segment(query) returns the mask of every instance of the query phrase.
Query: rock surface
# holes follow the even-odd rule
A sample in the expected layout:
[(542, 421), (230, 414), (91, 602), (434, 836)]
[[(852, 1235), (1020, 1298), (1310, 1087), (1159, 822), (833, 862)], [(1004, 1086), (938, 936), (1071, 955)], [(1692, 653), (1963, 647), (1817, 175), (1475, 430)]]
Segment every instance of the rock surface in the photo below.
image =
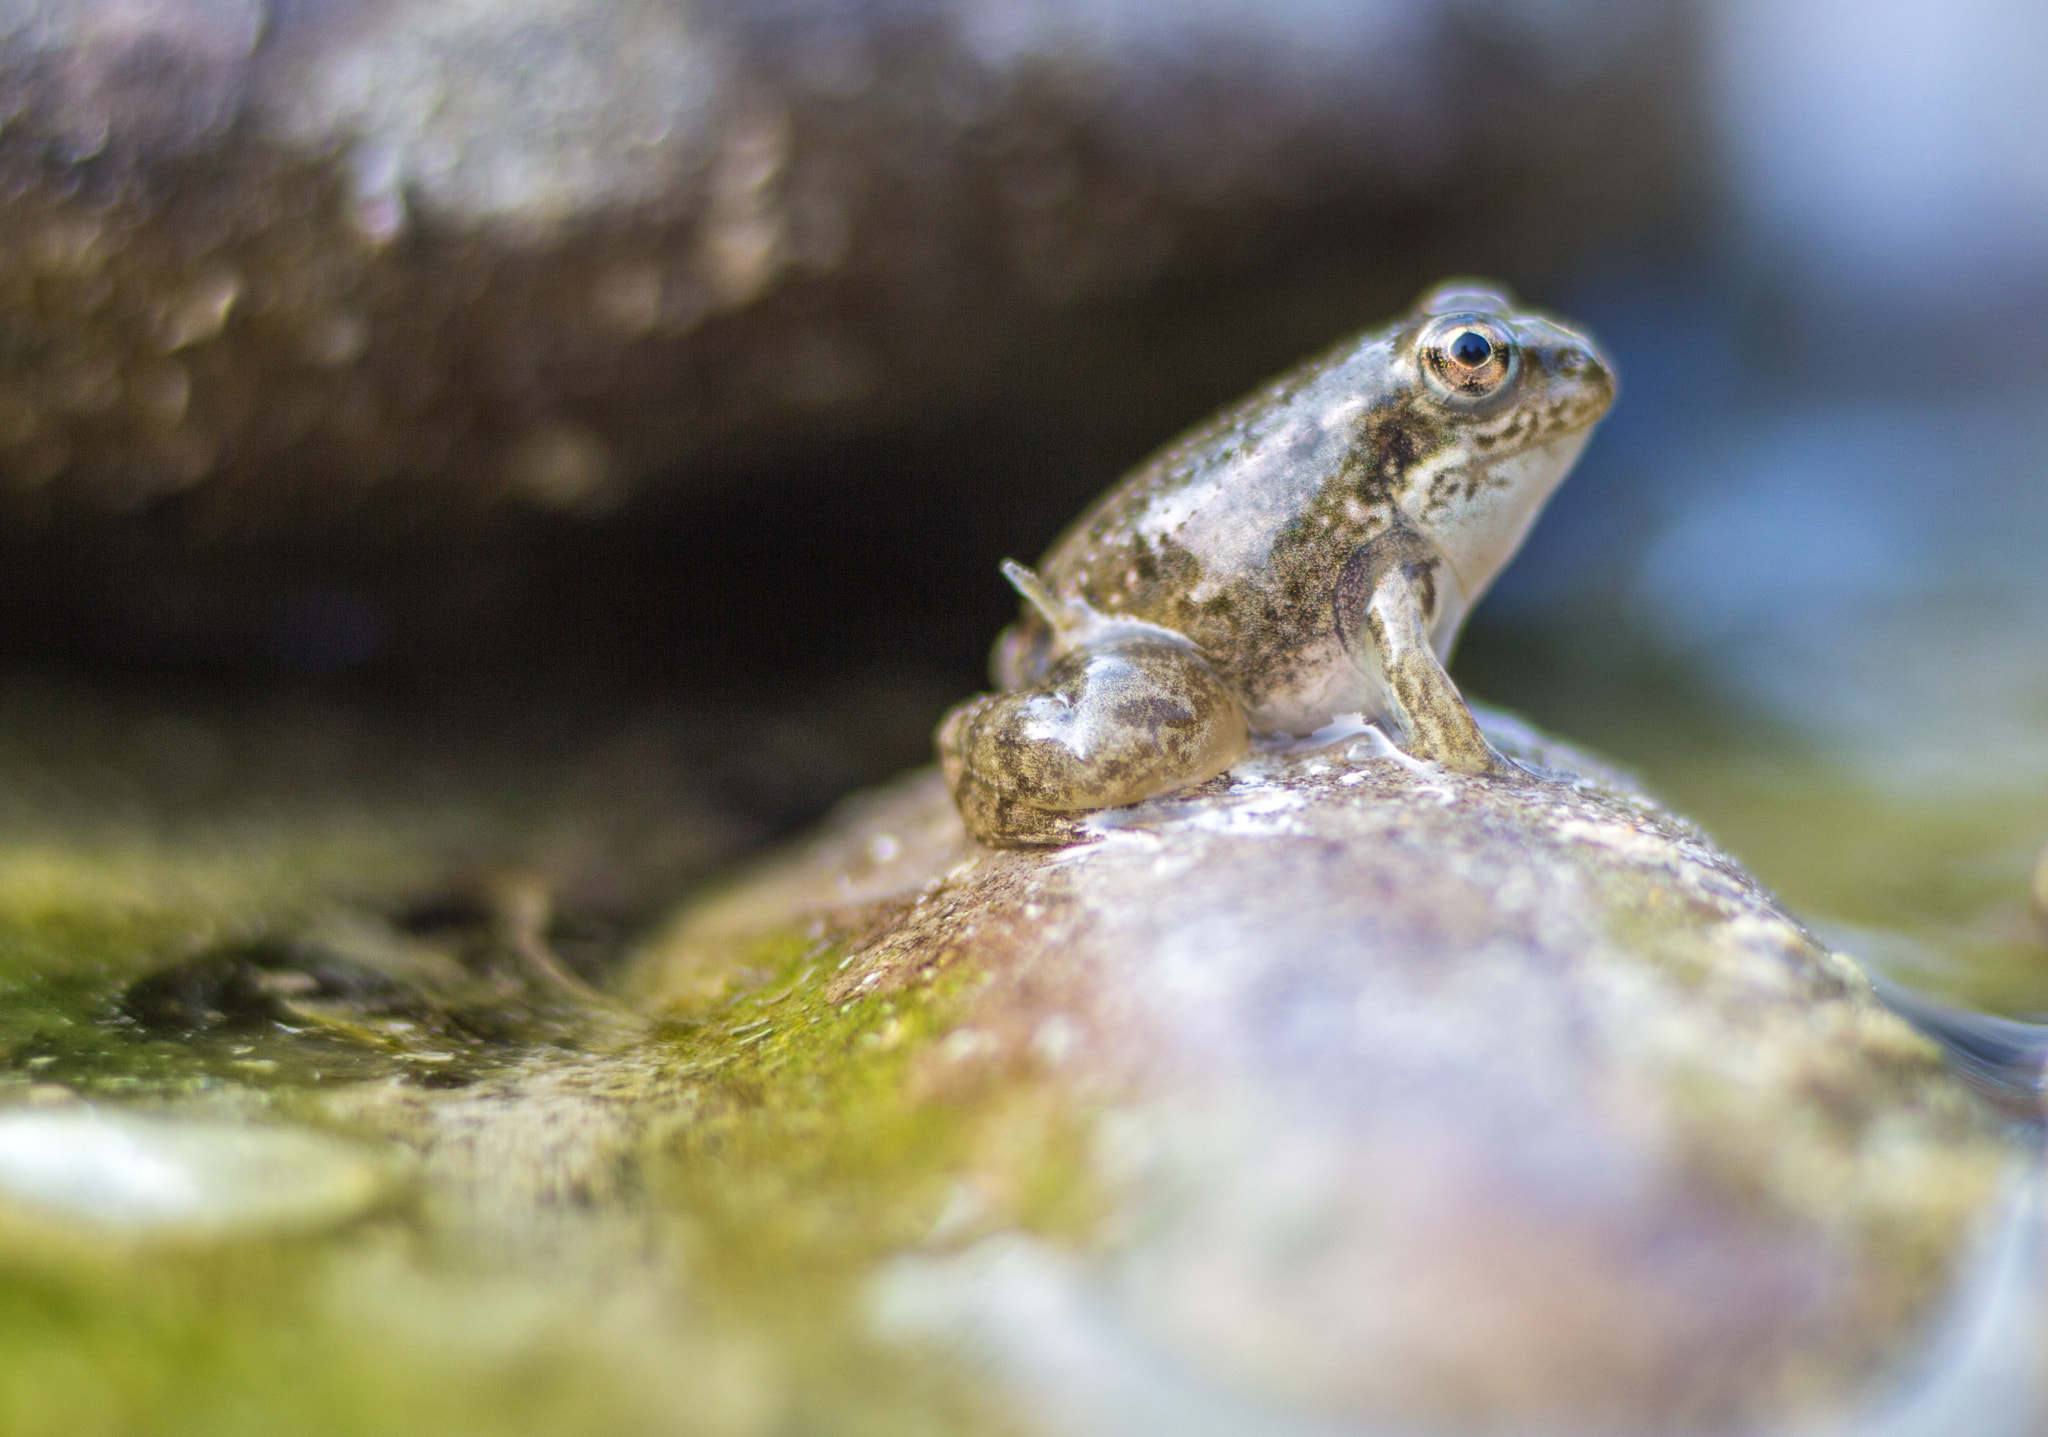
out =
[(1038, 1085), (1089, 1132), (1076, 1184), (1098, 1194), (1102, 1216), (1082, 1242), (1016, 1233), (1002, 1163), (966, 1173), (924, 1256), (895, 1265), (875, 1296), (885, 1327), (971, 1343), (1016, 1381), (1039, 1416), (1079, 1431), (1187, 1430), (1173, 1414), (1214, 1424), (1346, 1421), (1465, 1431), (1742, 1431), (1868, 1407), (1908, 1368), (1990, 1222), (2011, 1150), (1928, 1043), (1878, 1003), (1854, 963), (1830, 953), (1702, 835), (1587, 759), (1491, 719), (1495, 740), (1545, 775), (1527, 787), (1463, 779), (1406, 762), (1367, 732), (1318, 750), (1253, 759), (1203, 791), (1106, 815), (1097, 842), (1056, 852), (995, 852), (968, 842), (934, 774), (854, 804), (822, 838), (686, 915), (644, 960), (637, 992), (682, 1014), (713, 1010), (763, 979), (747, 966), (766, 940), (813, 944), (830, 1004), (945, 988), (958, 994), (948, 1028), (911, 1059), (933, 1099)]
[[(65, 1125), (118, 1110), (160, 1132), (317, 1135), (256, 1206), (215, 1200), (240, 1150), (211, 1142), (162, 1153), (217, 1225), (119, 1237), (0, 1201), (0, 1430), (26, 1437), (265, 1430), (338, 1437), (458, 1431), (496, 1437), (768, 1437), (797, 1430), (935, 1437), (1032, 1431), (1383, 1436), (1360, 1411), (1464, 1412), (1468, 1429), (1530, 1435), (1522, 1413), (1570, 1411), (1549, 1432), (1681, 1432), (1741, 1406), (1823, 1408), (1941, 1368), (1963, 1400), (1929, 1423), (1852, 1428), (1856, 1437), (2033, 1437), (2039, 1421), (1987, 1418), (1985, 1366), (1949, 1362), (1928, 1322), (1952, 1289), (1972, 1331), (1986, 1314), (1973, 1270), (2038, 1295), (2038, 1253), (2007, 1265), (1972, 1260), (2009, 1148), (1920, 1044), (1690, 829), (1560, 752), (1588, 781), (1484, 791), (1344, 747), (1240, 771), (1237, 787), (1146, 810), (1090, 848), (1036, 857), (975, 853), (929, 779), (865, 800), (821, 838), (647, 934), (677, 893), (761, 838), (758, 779), (745, 816), (724, 806), (734, 775), (792, 773), (784, 817), (904, 755), (860, 746), (886, 695), (836, 709), (650, 713), (616, 727), (538, 713), (531, 685), (444, 714), (289, 702), (260, 712), (14, 684), (0, 694), (0, 1119), (68, 1140), (26, 1149), (75, 1210), (118, 1211), (137, 1169)], [(642, 954), (639, 1012), (590, 994), (632, 952)], [(361, 1196), (333, 1142), (395, 1181), (336, 1227)]]
[[(1269, 319), (1316, 251), (1345, 281), (1316, 287), (1317, 320), (1269, 356), (1235, 324), (1217, 393), (1331, 334), (1354, 302), (1361, 322), (1446, 264), (1515, 261), (1537, 271), (1587, 232), (1670, 210), (1690, 130), (1671, 62), (1685, 42), (1679, 5), (1513, 6), (1482, 25), (1453, 3), (1077, 5), (1063, 0), (790, 0), (765, 7), (728, 0), (309, 0), (23, 0), (0, 9), (0, 310), (0, 514), (96, 522), (175, 501), (185, 531), (202, 538), (413, 530), (503, 506), (592, 515), (656, 481), (687, 491), (751, 456), (787, 456), (817, 438), (1025, 409), (1055, 392), (1071, 422), (1128, 408), (1133, 356), (1172, 354), (1180, 384), (1204, 384), (1181, 326), (1258, 265)], [(1420, 266), (1394, 254), (1423, 233), (1440, 239)], [(1473, 72), (1485, 73), (1484, 105), (1466, 103)]]

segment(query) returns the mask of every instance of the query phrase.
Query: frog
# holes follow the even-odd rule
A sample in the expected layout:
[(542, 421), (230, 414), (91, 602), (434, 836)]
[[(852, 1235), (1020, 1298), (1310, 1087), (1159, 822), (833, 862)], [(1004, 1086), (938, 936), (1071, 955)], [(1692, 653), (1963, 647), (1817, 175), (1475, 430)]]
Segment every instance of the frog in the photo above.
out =
[(1110, 488), (1056, 540), (1034, 569), (1007, 559), (1001, 569), (1021, 598), (1019, 616), (998, 638), (990, 661), (996, 688), (948, 711), (935, 734), (941, 771), (968, 832), (993, 848), (1061, 847), (1101, 837), (1107, 812), (1209, 785), (1258, 748), (1301, 743), (1345, 720), (1375, 728), (1404, 759), (1506, 784), (1541, 781), (1490, 744), (1445, 667), (1466, 616), (1518, 548), (1616, 396), (1614, 369), (1591, 339), (1486, 280), (1451, 279), (1428, 291), (1397, 321), (1341, 342), (1169, 443)]

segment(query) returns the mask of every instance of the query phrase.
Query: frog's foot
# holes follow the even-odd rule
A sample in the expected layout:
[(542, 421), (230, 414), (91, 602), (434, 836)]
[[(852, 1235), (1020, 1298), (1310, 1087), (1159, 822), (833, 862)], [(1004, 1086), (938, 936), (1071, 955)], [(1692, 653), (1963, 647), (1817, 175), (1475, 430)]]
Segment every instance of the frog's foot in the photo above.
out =
[(1501, 754), (1487, 739), (1455, 685), (1427, 646), (1406, 652), (1387, 664), (1389, 685), (1400, 708), (1399, 719), (1404, 732), (1401, 747), (1412, 756), (1460, 774), (1520, 782), (1534, 781), (1533, 773)]
[(1398, 528), (1357, 549), (1340, 578), (1334, 603), (1339, 627), (1360, 666), (1377, 673), (1390, 694), (1402, 735), (1401, 747), (1412, 756), (1461, 774), (1522, 782), (1533, 781), (1534, 776), (1492, 747), (1428, 640), (1437, 597), (1437, 573), (1445, 560), (1413, 531)]
[[(1403, 749), (1412, 756), (1460, 774), (1518, 782), (1533, 782), (1536, 776), (1495, 749), (1472, 722), (1470, 734), (1450, 732), (1447, 724), (1444, 732), (1419, 735), (1415, 726), (1409, 726)], [(1470, 709), (1465, 709), (1466, 720), (1470, 722)]]
[(1094, 811), (1131, 804), (1213, 778), (1249, 749), (1249, 736), (1241, 704), (1194, 653), (1175, 644), (1134, 637), (1075, 652), (1058, 663), (1039, 687), (975, 699), (954, 709), (940, 725), (937, 741), (943, 772), (965, 822), (975, 837), (995, 846), (1055, 846), (1084, 841), (1086, 818)]

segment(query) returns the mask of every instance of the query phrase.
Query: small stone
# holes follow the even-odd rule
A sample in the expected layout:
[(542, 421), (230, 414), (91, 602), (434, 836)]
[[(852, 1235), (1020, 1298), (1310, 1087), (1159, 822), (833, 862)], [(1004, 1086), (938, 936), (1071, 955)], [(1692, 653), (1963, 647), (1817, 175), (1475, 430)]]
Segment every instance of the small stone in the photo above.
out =
[(311, 1131), (266, 1125), (236, 1125), (216, 1120), (138, 1115), (88, 1107), (44, 1108), (38, 1084), (29, 1097), (40, 1106), (0, 1112), (0, 1210), (25, 1218), (146, 1237), (223, 1238), (267, 1232), (316, 1230), (337, 1224), (365, 1210), (386, 1187), (388, 1169), (366, 1150)]

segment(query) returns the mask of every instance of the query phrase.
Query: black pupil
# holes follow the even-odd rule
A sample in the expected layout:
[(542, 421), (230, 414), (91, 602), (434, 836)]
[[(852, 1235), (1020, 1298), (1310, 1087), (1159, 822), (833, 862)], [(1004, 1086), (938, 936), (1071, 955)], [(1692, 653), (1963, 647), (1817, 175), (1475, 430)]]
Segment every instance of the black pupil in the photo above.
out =
[(1493, 353), (1493, 346), (1485, 336), (1475, 331), (1467, 330), (1459, 335), (1451, 345), (1451, 356), (1461, 365), (1468, 368), (1476, 368), (1486, 363)]

